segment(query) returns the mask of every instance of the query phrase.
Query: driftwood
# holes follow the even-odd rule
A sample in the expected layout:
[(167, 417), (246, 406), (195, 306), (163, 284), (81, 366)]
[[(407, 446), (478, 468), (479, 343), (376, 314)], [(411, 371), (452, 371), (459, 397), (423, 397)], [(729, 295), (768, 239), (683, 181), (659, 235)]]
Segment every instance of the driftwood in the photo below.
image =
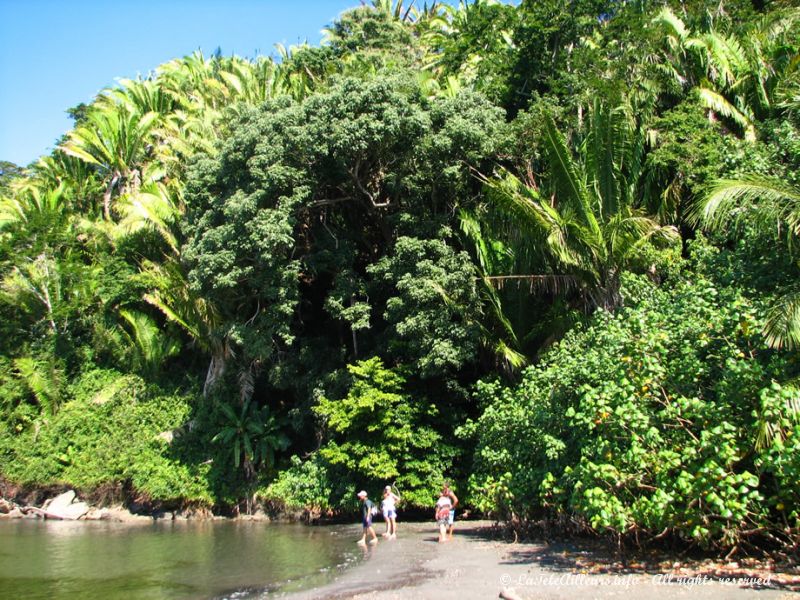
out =
[(20, 511), (26, 514), (33, 513), (39, 516), (43, 517), (47, 517), (54, 518), (54, 517), (48, 515), (45, 511), (40, 508), (33, 506), (29, 505), (24, 507), (19, 507)]
[(84, 502), (75, 502), (75, 492), (70, 490), (54, 498), (49, 499), (40, 507), (32, 505), (21, 505), (9, 499), (0, 498), (0, 517), (7, 518), (20, 518), (24, 516), (34, 516), (47, 519), (64, 520), (76, 520), (82, 518), (92, 508)]
[(0, 517), (7, 518), (19, 518), (24, 515), (34, 514), (40, 517), (46, 517), (46, 512), (42, 509), (32, 505), (22, 506), (13, 501), (1, 498), (0, 499)]

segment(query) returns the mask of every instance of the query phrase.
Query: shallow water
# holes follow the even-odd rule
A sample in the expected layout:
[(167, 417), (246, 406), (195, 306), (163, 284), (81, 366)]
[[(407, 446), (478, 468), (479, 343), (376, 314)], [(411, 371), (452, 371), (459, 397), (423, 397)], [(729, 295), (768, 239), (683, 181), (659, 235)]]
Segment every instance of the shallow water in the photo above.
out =
[(361, 530), (355, 526), (318, 526), (215, 521), (155, 522), (151, 525), (130, 525), (96, 522), (24, 521), (0, 522), (0, 598), (53, 599), (192, 599), (252, 597), (270, 591), (288, 592), (325, 584), (344, 569), (362, 558), (354, 542)]

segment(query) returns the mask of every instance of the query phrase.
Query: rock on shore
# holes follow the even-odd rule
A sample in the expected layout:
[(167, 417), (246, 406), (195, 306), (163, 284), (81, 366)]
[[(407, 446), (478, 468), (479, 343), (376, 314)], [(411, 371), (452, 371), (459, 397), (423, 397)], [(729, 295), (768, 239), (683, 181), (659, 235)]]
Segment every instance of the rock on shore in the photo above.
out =
[(0, 498), (0, 519), (39, 518), (58, 520), (98, 520), (129, 523), (136, 522), (152, 522), (154, 517), (134, 514), (122, 506), (107, 508), (92, 507), (88, 503), (78, 500), (75, 490), (70, 490), (46, 500), (40, 507), (34, 506), (22, 506), (10, 500)]
[[(43, 501), (40, 506), (19, 504), (12, 500), (0, 497), (0, 519), (39, 518), (58, 520), (108, 521), (126, 523), (151, 523), (155, 521), (223, 520), (229, 517), (215, 515), (208, 507), (188, 505), (176, 510), (158, 509), (148, 505), (132, 502), (129, 507), (118, 505), (107, 507), (97, 507), (79, 499), (74, 490), (68, 490)], [(243, 520), (268, 522), (273, 519), (259, 506), (252, 514), (242, 514), (234, 517)]]
[(86, 515), (90, 508), (88, 504), (80, 501), (76, 501), (76, 494), (72, 489), (50, 500), (45, 503), (42, 508), (45, 518), (67, 520), (76, 520)]

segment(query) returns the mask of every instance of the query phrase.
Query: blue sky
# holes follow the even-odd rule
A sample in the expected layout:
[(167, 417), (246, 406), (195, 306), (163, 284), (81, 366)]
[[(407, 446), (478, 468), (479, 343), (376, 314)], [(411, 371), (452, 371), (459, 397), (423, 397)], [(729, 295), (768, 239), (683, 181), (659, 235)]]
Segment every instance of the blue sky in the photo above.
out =
[(82, 102), (89, 102), (98, 91), (114, 84), (116, 79), (145, 75), (160, 64), (200, 49), (208, 56), (219, 46), (225, 55), (251, 56), (274, 53), (274, 44), (318, 43), (321, 38), (320, 30), (345, 9), (359, 5), (358, 0), (0, 0), (0, 160), (7, 160), (24, 166), (52, 149), (57, 139), (72, 126), (65, 110)]

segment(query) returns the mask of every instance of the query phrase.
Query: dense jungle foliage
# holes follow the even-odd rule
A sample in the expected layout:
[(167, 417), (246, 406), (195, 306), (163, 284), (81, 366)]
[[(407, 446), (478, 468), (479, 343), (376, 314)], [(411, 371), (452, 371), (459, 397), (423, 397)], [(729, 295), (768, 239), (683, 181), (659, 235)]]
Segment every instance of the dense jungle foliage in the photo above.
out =
[(321, 46), (278, 47), (276, 57), (190, 56), (164, 63), (146, 78), (128, 80), (69, 111), (75, 124), (53, 153), (24, 168), (0, 162), (0, 477), (13, 486), (68, 486), (162, 506), (197, 505), (224, 511), (251, 510), (255, 502), (276, 510), (342, 513), (355, 509), (355, 491), (395, 484), (407, 508), (431, 506), (440, 483), (449, 479), (464, 504), (520, 526), (558, 525), (638, 543), (665, 537), (727, 551), (756, 545), (796, 554), (800, 546), (800, 270), (800, 9), (795, 2), (776, 0), (553, 0), (430, 2), (376, 0), (346, 12), (328, 27)]

